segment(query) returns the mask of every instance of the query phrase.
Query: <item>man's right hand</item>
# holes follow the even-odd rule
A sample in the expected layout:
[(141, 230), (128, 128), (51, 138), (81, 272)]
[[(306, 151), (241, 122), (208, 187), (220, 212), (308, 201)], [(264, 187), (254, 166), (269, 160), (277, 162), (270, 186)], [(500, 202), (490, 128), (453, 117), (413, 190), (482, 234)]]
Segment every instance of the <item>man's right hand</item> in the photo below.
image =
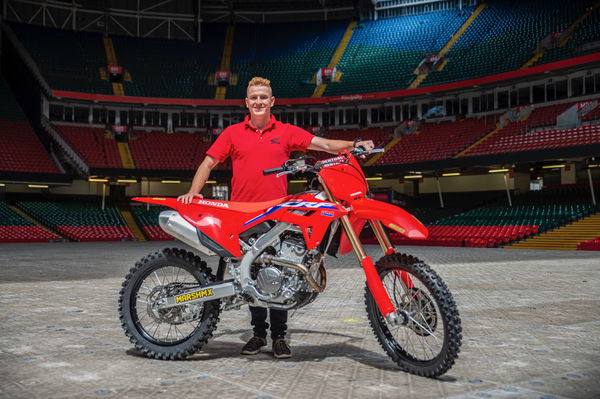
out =
[(192, 193), (187, 193), (183, 195), (182, 195), (177, 198), (177, 201), (181, 202), (184, 204), (188, 204), (192, 203), (193, 199), (196, 198), (202, 199), (204, 195), (200, 194)]

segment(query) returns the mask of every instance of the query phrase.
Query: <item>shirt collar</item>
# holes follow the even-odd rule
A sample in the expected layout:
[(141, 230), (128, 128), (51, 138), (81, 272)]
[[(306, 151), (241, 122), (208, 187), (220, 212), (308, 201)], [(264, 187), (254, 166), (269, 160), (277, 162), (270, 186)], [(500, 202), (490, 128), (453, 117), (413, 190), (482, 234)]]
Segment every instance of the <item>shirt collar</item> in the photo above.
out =
[[(274, 128), (277, 121), (273, 114), (270, 115), (270, 120), (268, 124), (262, 131), (265, 132), (269, 130)], [(250, 129), (252, 130), (256, 130), (256, 127), (252, 126), (250, 122), (250, 116), (249, 114), (244, 118), (245, 127)]]

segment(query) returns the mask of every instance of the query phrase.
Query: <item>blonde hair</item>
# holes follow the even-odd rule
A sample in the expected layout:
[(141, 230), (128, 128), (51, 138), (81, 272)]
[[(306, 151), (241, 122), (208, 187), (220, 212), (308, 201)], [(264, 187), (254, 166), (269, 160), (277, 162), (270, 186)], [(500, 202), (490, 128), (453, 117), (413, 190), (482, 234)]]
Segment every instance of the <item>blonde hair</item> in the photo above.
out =
[(248, 89), (253, 86), (264, 86), (268, 88), (271, 93), (272, 93), (272, 89), (270, 85), (270, 80), (260, 77), (254, 77), (248, 82), (248, 86), (247, 89)]

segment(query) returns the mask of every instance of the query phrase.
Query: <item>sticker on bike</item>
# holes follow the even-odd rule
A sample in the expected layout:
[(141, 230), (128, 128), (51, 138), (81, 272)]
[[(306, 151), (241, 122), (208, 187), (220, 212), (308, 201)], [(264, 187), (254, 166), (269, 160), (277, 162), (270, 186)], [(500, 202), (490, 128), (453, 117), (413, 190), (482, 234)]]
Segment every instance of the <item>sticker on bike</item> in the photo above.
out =
[(338, 209), (336, 205), (332, 203), (324, 202), (295, 201), (283, 203), (270, 208), (264, 213), (246, 222), (243, 226), (245, 226), (263, 218), (275, 212), (280, 209), (285, 208), (297, 208), (320, 209)]

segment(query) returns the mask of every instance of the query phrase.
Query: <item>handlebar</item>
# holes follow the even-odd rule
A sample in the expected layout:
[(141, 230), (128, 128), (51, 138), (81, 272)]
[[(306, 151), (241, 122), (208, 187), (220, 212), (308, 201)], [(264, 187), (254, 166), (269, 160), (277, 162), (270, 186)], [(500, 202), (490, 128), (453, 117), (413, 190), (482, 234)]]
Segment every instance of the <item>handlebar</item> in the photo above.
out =
[(263, 170), (263, 175), (269, 175), (278, 173), (286, 171), (286, 168), (282, 167), (278, 167), (278, 168), (267, 169)]
[(354, 155), (367, 155), (375, 153), (381, 153), (385, 151), (384, 148), (376, 148), (369, 150), (365, 150), (365, 148), (361, 146), (357, 146), (353, 151), (350, 152)]
[[(305, 162), (305, 157), (302, 157), (298, 159), (291, 159), (285, 162), (281, 167), (263, 170), (263, 175), (268, 175), (277, 174), (277, 178), (278, 177), (285, 174), (290, 174), (302, 171), (312, 170), (312, 172), (321, 168), (318, 168), (319, 162), (315, 165), (307, 165)], [(351, 155), (363, 157), (370, 154), (384, 152), (384, 148), (377, 148), (369, 150), (365, 150), (365, 147), (359, 146), (350, 151)], [(318, 169), (314, 169), (316, 165)]]

